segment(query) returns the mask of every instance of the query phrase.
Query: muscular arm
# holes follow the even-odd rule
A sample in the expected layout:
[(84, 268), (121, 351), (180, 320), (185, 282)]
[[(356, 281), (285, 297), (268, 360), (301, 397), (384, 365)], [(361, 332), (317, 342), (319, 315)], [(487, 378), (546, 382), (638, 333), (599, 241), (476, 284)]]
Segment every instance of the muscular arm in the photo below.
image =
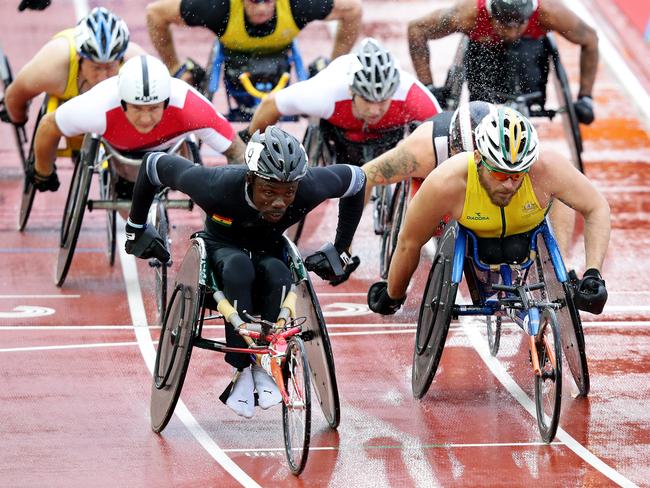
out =
[(427, 40), (441, 38), (456, 32), (469, 32), (474, 23), (476, 16), (475, 0), (462, 0), (451, 7), (441, 8), (436, 10), (430, 14), (412, 21), (408, 25), (408, 38), (410, 55), (418, 79), (425, 85), (431, 85), (433, 81), (430, 65), (430, 53)]
[(581, 46), (580, 61), (580, 88), (579, 95), (587, 95), (591, 97), (598, 64), (598, 37), (596, 31), (562, 3), (556, 0), (549, 0), (542, 3), (540, 9), (540, 23), (542, 27), (558, 32), (568, 40)]
[(465, 195), (466, 179), (467, 155), (463, 153), (455, 156), (437, 168), (428, 176), (408, 207), (403, 228), (400, 232), (397, 247), (390, 266), (388, 280), (388, 293), (391, 298), (397, 299), (406, 295), (408, 285), (419, 262), (421, 249), (431, 237), (434, 231), (444, 216), (451, 215), (455, 218), (459, 214), (463, 204)]
[(584, 233), (586, 269), (592, 268), (601, 269), (608, 247), (611, 227), (609, 206), (607, 201), (586, 176), (578, 171), (567, 159), (557, 153), (544, 153), (535, 165), (533, 175), (536, 195), (547, 194), (557, 199), (581, 214), (585, 219)]
[(253, 134), (257, 130), (264, 131), (267, 126), (275, 124), (279, 120), (282, 115), (277, 106), (275, 99), (275, 94), (271, 94), (264, 98), (256, 110), (249, 127), (250, 134)]
[(63, 135), (55, 121), (55, 112), (44, 115), (40, 122), (35, 137), (34, 149), (35, 159), (35, 168), (37, 173), (43, 176), (46, 176), (52, 173), (54, 161), (56, 160), (56, 152), (60, 139)]
[(181, 0), (158, 0), (147, 5), (146, 10), (146, 17), (149, 36), (154, 47), (158, 53), (161, 59), (173, 74), (180, 67), (180, 63), (173, 42), (173, 38), (170, 27), (171, 24), (184, 25), (180, 12), (180, 6)]
[(372, 190), (375, 185), (385, 185), (399, 182), (409, 177), (425, 178), (434, 169), (435, 161), (432, 138), (433, 122), (427, 122), (420, 125), (413, 133), (403, 140), (394, 148), (365, 164), (362, 168), (366, 176), (366, 183), (365, 202), (367, 203), (371, 195)]
[(232, 142), (231, 146), (223, 154), (227, 157), (228, 164), (244, 164), (244, 159), (245, 145), (241, 139), (237, 134)]
[(141, 56), (142, 55), (146, 55), (147, 53), (140, 45), (132, 41), (130, 41), (127, 49), (124, 56), (125, 61), (133, 57)]
[(66, 39), (59, 38), (49, 41), (20, 71), (5, 93), (5, 101), (8, 112), (12, 121), (19, 123), (26, 122), (29, 101), (43, 92), (55, 95), (61, 95), (65, 90), (68, 74), (69, 60), (68, 47)]
[(357, 39), (361, 27), (362, 11), (361, 0), (334, 0), (333, 9), (325, 20), (339, 20), (335, 40), (332, 51), (331, 60), (349, 52)]

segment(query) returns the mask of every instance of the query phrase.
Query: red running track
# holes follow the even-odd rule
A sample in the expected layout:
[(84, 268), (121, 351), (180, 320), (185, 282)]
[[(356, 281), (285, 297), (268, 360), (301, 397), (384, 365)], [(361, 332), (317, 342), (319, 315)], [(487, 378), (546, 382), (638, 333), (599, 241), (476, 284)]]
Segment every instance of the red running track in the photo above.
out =
[[(86, 213), (78, 249), (65, 287), (56, 289), (52, 280), (65, 192), (38, 196), (28, 229), (23, 235), (14, 230), (22, 176), (9, 127), (0, 126), (0, 419), (0, 485), (5, 486), (250, 486), (490, 486), (544, 484), (554, 486), (610, 486), (614, 483), (647, 485), (650, 478), (649, 411), (650, 308), (649, 304), (650, 222), (650, 135), (612, 72), (602, 63), (595, 87), (598, 120), (584, 131), (586, 172), (606, 195), (612, 208), (613, 234), (604, 273), (611, 296), (603, 316), (583, 316), (593, 389), (588, 399), (572, 399), (570, 379), (565, 390), (558, 437), (551, 446), (541, 443), (534, 417), (527, 411), (533, 391), (519, 332), (507, 326), (497, 361), (487, 359), (484, 327), (472, 320), (453, 324), (438, 375), (427, 395), (420, 402), (411, 397), (410, 374), (416, 314), (429, 260), (425, 255), (406, 305), (399, 314), (385, 319), (368, 312), (364, 300), (368, 286), (377, 279), (378, 247), (367, 211), (354, 246), (363, 264), (348, 283), (337, 288), (316, 284), (332, 338), (342, 405), (342, 421), (337, 433), (329, 430), (320, 412), (314, 411), (312, 447), (307, 466), (300, 479), (289, 474), (284, 458), (279, 408), (258, 412), (254, 421), (241, 420), (217, 400), (230, 374), (219, 355), (201, 350), (194, 352), (180, 407), (162, 436), (149, 429), (150, 364), (157, 335), (152, 273), (146, 264), (121, 255), (113, 269), (105, 261), (104, 215), (100, 212)], [(20, 14), (5, 6), (0, 22), (0, 43), (18, 69), (52, 33), (75, 22), (72, 4), (58, 0), (47, 11)], [(404, 33), (407, 21), (429, 10), (430, 1), (391, 2), (372, 0), (365, 2), (364, 32), (384, 40), (410, 70)], [(336, 206), (324, 205), (310, 221), (303, 249), (312, 250), (333, 237)], [(144, 0), (129, 2), (116, 0), (104, 3), (127, 19), (134, 39), (149, 48), (143, 14)], [(187, 247), (187, 236), (202, 225), (199, 211), (171, 213), (176, 264)], [(177, 33), (181, 54), (204, 59), (209, 49), (209, 33), (195, 29)], [(331, 36), (325, 25), (311, 26), (300, 36), (305, 59), (329, 50)], [(440, 82), (456, 41), (452, 39), (435, 42), (436, 81)], [(559, 125), (540, 123), (544, 145), (565, 147)], [(577, 50), (561, 42), (562, 54), (574, 86), (577, 78)], [(577, 238), (567, 262), (582, 271), (582, 241)], [(70, 177), (70, 164), (59, 164), (64, 189)], [(286, 126), (299, 135), (304, 126)], [(223, 331), (214, 328), (209, 335), (221, 336)]]

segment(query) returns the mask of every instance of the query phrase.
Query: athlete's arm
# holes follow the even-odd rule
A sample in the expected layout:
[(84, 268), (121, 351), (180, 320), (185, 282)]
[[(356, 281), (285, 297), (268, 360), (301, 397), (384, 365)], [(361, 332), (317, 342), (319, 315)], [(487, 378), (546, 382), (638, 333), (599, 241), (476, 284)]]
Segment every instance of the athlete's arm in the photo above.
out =
[(69, 65), (69, 49), (66, 39), (58, 38), (50, 41), (41, 48), (37, 53), (20, 71), (7, 89), (5, 95), (5, 103), (11, 120), (17, 123), (24, 123), (28, 117), (28, 102), (43, 92), (54, 95), (60, 95), (64, 93), (67, 82)]
[(246, 146), (238, 135), (235, 136), (229, 148), (222, 153), (226, 156), (228, 164), (244, 164), (244, 154)]
[(251, 135), (257, 130), (264, 131), (267, 126), (275, 124), (283, 114), (279, 110), (276, 103), (276, 93), (271, 93), (262, 100), (255, 112), (249, 127), (249, 132)]
[(159, 0), (149, 3), (146, 7), (146, 20), (150, 39), (154, 47), (161, 59), (167, 66), (172, 74), (181, 66), (173, 42), (173, 38), (170, 27), (171, 24), (184, 25), (180, 10), (181, 0)]
[(369, 200), (374, 185), (386, 185), (405, 180), (409, 177), (426, 178), (435, 166), (435, 159), (432, 138), (433, 122), (424, 122), (416, 130), (395, 147), (362, 166), (366, 179), (365, 203)]
[(56, 122), (55, 117), (55, 113), (49, 113), (44, 116), (39, 123), (35, 137), (34, 147), (35, 163), (35, 169), (38, 174), (42, 176), (47, 176), (51, 174), (53, 170), (53, 165), (56, 159), (56, 153), (60, 139), (63, 135)]
[(561, 2), (554, 0), (546, 0), (540, 4), (540, 25), (546, 29), (556, 31), (570, 41), (581, 46), (580, 61), (580, 96), (591, 96), (595, 80), (598, 63), (598, 36), (595, 30)]
[(438, 9), (427, 15), (408, 23), (408, 38), (410, 55), (418, 79), (425, 85), (431, 85), (433, 81), (430, 65), (430, 53), (427, 40), (441, 38), (456, 32), (469, 32), (474, 24), (476, 17), (476, 0), (459, 0), (452, 6)]
[(550, 195), (580, 213), (584, 218), (584, 230), (586, 269), (593, 268), (600, 270), (602, 266), (608, 247), (611, 229), (610, 216), (610, 209), (607, 201), (588, 178), (580, 172), (562, 155), (552, 152), (545, 152), (540, 156), (540, 160), (534, 165), (531, 171), (536, 195), (540, 198), (544, 195)]
[(443, 165), (436, 168), (425, 180), (408, 207), (405, 218), (404, 225), (400, 232), (396, 249), (390, 265), (388, 280), (388, 294), (390, 298), (398, 299), (406, 295), (408, 285), (419, 262), (421, 249), (431, 237), (441, 220), (447, 215), (457, 218), (464, 204), (466, 181), (467, 153), (462, 153), (451, 158)]
[(140, 45), (132, 41), (129, 41), (129, 44), (125, 53), (124, 58), (125, 61), (133, 57), (135, 57), (148, 54)]
[(357, 39), (361, 27), (362, 11), (361, 0), (334, 0), (333, 8), (329, 15), (324, 20), (337, 20), (339, 21), (331, 57), (333, 59), (349, 52)]

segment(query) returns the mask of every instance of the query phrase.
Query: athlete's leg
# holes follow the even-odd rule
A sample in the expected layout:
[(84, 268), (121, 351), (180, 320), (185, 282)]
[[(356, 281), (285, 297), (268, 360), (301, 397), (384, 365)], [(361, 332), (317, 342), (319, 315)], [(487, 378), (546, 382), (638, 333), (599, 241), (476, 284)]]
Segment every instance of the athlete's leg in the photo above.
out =
[(286, 296), (292, 283), (292, 276), (290, 271), (284, 262), (275, 257), (267, 255), (253, 255), (253, 262), (256, 276), (255, 283), (256, 298), (255, 303), (256, 309), (263, 319), (274, 322), (277, 318), (282, 302)]

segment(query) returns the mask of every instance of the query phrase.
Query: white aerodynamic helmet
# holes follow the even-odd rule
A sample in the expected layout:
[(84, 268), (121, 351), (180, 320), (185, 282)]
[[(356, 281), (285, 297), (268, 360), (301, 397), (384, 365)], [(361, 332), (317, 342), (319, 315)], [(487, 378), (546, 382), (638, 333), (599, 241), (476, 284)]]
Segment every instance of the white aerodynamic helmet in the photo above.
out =
[(376, 40), (372, 38), (364, 38), (354, 53), (356, 59), (352, 57), (352, 64), (349, 69), (349, 82), (351, 91), (356, 94), (371, 102), (380, 102), (390, 99), (400, 85), (400, 72), (391, 53)]
[(121, 67), (118, 77), (118, 83), (119, 95), (122, 102), (137, 105), (151, 105), (168, 101), (170, 96), (171, 88), (171, 77), (167, 68), (160, 60), (150, 55), (142, 55), (130, 59)]
[(536, 130), (527, 118), (514, 109), (501, 107), (494, 111), (490, 111), (482, 120), (476, 128), (475, 135), (477, 148), (483, 157), (489, 169), (504, 172), (521, 172), (528, 171), (538, 158), (539, 154), (539, 142)]

